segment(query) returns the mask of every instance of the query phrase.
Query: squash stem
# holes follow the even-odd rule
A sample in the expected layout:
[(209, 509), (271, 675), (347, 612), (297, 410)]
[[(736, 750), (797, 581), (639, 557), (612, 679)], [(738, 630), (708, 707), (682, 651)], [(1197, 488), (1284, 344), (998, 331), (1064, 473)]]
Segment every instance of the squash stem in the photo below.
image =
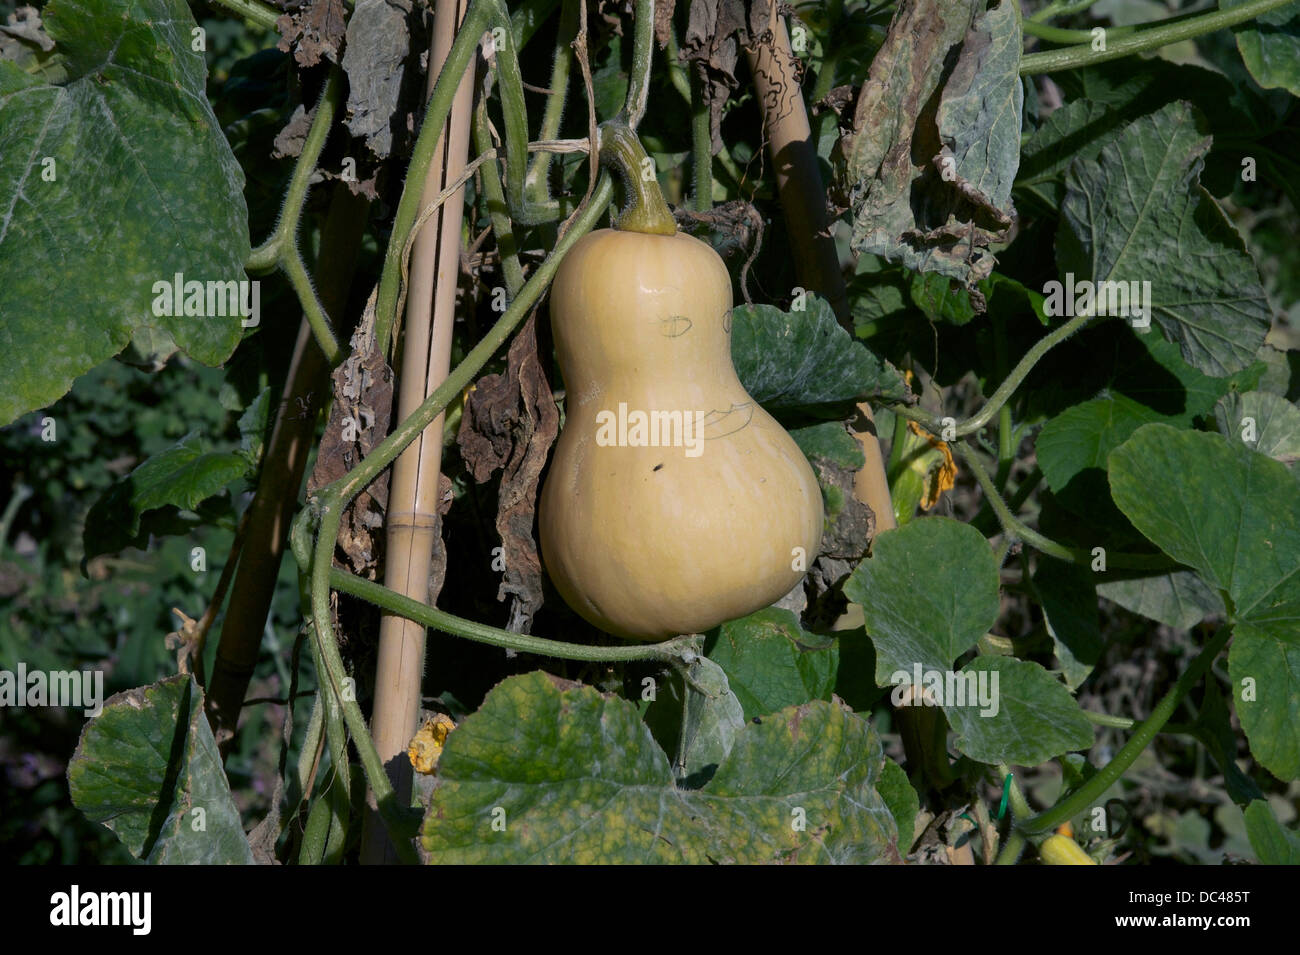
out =
[(662, 195), (655, 176), (653, 163), (635, 133), (623, 122), (611, 121), (601, 125), (599, 155), (601, 162), (612, 168), (622, 180), (626, 196), (624, 207), (613, 225), (618, 230), (647, 234), (674, 235), (677, 231), (676, 223)]

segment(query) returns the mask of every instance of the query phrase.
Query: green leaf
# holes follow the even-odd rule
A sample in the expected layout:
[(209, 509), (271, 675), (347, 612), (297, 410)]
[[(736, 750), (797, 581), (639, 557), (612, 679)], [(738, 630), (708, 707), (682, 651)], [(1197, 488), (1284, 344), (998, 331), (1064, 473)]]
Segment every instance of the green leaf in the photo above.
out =
[(538, 673), (508, 678), (489, 693), (482, 706), (450, 735), (439, 763), (438, 780), (421, 833), (432, 863), (727, 863), (900, 861), (894, 816), (876, 788), (885, 762), (879, 739), (867, 722), (838, 706), (819, 701), (781, 711), (740, 729), (726, 759), (702, 790), (678, 788), (667, 759), (629, 702)]
[(932, 321), (944, 321), (958, 326), (965, 325), (978, 315), (969, 292), (966, 288), (945, 275), (930, 272), (913, 274), (910, 292), (912, 302)]
[(180, 675), (109, 697), (100, 715), (87, 722), (67, 770), (72, 803), (92, 820), (111, 828), (136, 857), (155, 864), (252, 864), (253, 859), (203, 706), (203, 693), (190, 675)]
[(1238, 744), (1238, 736), (1231, 723), (1231, 715), (1222, 691), (1216, 678), (1208, 678), (1205, 685), (1206, 689), (1198, 712), (1195, 727), (1200, 740), (1224, 777), (1225, 788), (1230, 798), (1240, 805), (1245, 806), (1253, 800), (1263, 798), (1260, 788), (1237, 766), (1236, 759)]
[(87, 516), (84, 534), (86, 557), (115, 552), (127, 546), (145, 546), (148, 534), (141, 534), (141, 516), (149, 511), (168, 506), (192, 510), (246, 474), (250, 465), (245, 454), (230, 452), (205, 452), (198, 436), (192, 431), (172, 447), (152, 456), (115, 484), (93, 505)]
[(896, 762), (886, 759), (883, 765), (883, 770), (877, 785), (877, 789), (893, 815), (898, 835), (898, 846), (901, 854), (906, 855), (915, 837), (915, 822), (920, 810), (919, 796), (911, 785), (904, 770)]
[(1089, 568), (1041, 556), (1033, 577), (1033, 585), (1041, 601), (1047, 630), (1054, 642), (1067, 687), (1074, 691), (1088, 677), (1101, 657), (1105, 645), (1101, 635), (1094, 578)]
[(1115, 524), (1107, 514), (1113, 511), (1105, 476), (1108, 455), (1143, 424), (1163, 421), (1170, 424), (1187, 425), (1210, 412), (1214, 405), (1246, 373), (1230, 378), (1214, 378), (1204, 375), (1183, 360), (1176, 345), (1152, 335), (1121, 338), (1127, 352), (1115, 370), (1115, 381), (1095, 398), (1066, 409), (1046, 424), (1036, 439), (1038, 461), (1047, 482), (1061, 504), (1105, 527)]
[(1300, 835), (1281, 827), (1268, 802), (1261, 798), (1250, 803), (1243, 812), (1251, 845), (1261, 863), (1265, 865), (1300, 865)]
[(1215, 417), (1219, 432), (1230, 440), (1239, 440), (1256, 451), (1282, 463), (1294, 470), (1300, 458), (1300, 408), (1278, 395), (1258, 391), (1241, 394), (1234, 393), (1224, 397), (1215, 408)]
[(1163, 416), (1121, 393), (1084, 402), (1067, 409), (1044, 426), (1036, 440), (1037, 459), (1048, 485), (1065, 505), (1075, 509), (1091, 484), (1099, 482), (1104, 486), (1104, 472), (1110, 454), (1144, 424), (1163, 420)]
[(821, 298), (808, 293), (803, 311), (784, 312), (769, 305), (741, 305), (731, 312), (731, 351), (736, 370), (745, 390), (768, 411), (835, 411), (871, 395), (901, 400), (908, 393), (906, 384), (893, 366), (882, 362), (840, 327), (829, 305)]
[(49, 404), (67, 392), (74, 379), (137, 340), (156, 342), (169, 337), (189, 355), (208, 365), (220, 364), (232, 353), (242, 334), (239, 315), (155, 316), (154, 282), (171, 283), (178, 272), (188, 281), (241, 281), (249, 249), (243, 175), (222, 133), (205, 94), (205, 54), (189, 49), (194, 19), (182, 0), (52, 0), (42, 14), (69, 73), (66, 85), (29, 84), (0, 98), (0, 260), (0, 316), (0, 377), (7, 385), (0, 397), (0, 424)]
[(1189, 105), (1179, 101), (1132, 123), (1098, 159), (1073, 163), (1067, 177), (1057, 249), (1058, 268), (1077, 282), (1150, 283), (1150, 315), (1169, 339), (1178, 343), (1186, 360), (1208, 374), (1222, 376), (1250, 365), (1270, 326), (1271, 315), (1257, 269), (1237, 232), (1214, 201), (1198, 184), (1203, 158), (1210, 145)]
[(748, 616), (722, 625), (716, 637), (705, 646), (708, 657), (725, 671), (731, 689), (743, 708), (744, 720), (817, 699), (831, 700), (840, 655), (834, 641), (804, 632), (794, 612), (779, 608), (766, 608)]
[(241, 436), (241, 448), (249, 462), (250, 467), (255, 468), (260, 464), (268, 420), (271, 388), (267, 387), (260, 392), (257, 397), (241, 415), (237, 421)]
[(1107, 141), (1124, 121), (1121, 114), (1091, 100), (1074, 100), (1053, 112), (1024, 144), (1016, 184), (1017, 189), (1031, 194), (1050, 209), (1058, 209), (1065, 194), (1064, 178), (1070, 164), (1076, 160), (1094, 161), (1102, 151)]
[(856, 471), (862, 468), (865, 462), (862, 447), (848, 432), (842, 422), (825, 422), (801, 428), (791, 429), (789, 433), (809, 460), (820, 458), (840, 467)]
[(1259, 763), (1280, 779), (1293, 780), (1300, 777), (1300, 629), (1293, 621), (1288, 632), (1238, 624), (1229, 653), (1229, 674), (1235, 690), (1238, 717), (1249, 741), (1252, 753)]
[(1300, 777), (1300, 511), (1295, 506), (1295, 481), (1282, 464), (1217, 434), (1180, 431), (1162, 424), (1146, 425), (1110, 456), (1110, 479), (1114, 500), (1138, 529), (1174, 559), (1195, 569), (1211, 588), (1227, 593), (1233, 604), (1235, 631), (1229, 662), (1238, 714), (1256, 759), (1280, 779)]
[(1096, 587), (1098, 595), (1119, 605), (1132, 612), (1180, 630), (1190, 629), (1205, 618), (1224, 613), (1223, 604), (1217, 593), (1192, 571), (1179, 570), (1153, 576), (1126, 578), (1114, 571)]
[[(1257, 83), (1265, 89), (1283, 88), (1294, 96), (1300, 96), (1300, 11), (1288, 4), (1232, 28), (1242, 60)], [(1247, 0), (1220, 0), (1219, 9), (1228, 10), (1247, 2)]]
[(687, 667), (686, 706), (679, 758), (681, 762), (679, 770), (686, 780), (704, 782), (726, 757), (745, 721), (740, 702), (730, 688), (727, 675), (719, 665), (706, 657), (698, 657)]
[[(1085, 750), (1094, 743), (1093, 727), (1065, 686), (1038, 664), (1001, 656), (980, 656), (963, 667), (958, 677), (965, 682), (965, 702), (944, 699), (944, 711), (956, 735), (955, 747), (968, 757), (989, 764), (1004, 762), (1012, 765), (1035, 766), (1069, 751)], [(971, 684), (978, 689), (973, 695)]]
[(973, 646), (995, 623), (999, 610), (997, 564), (986, 540), (974, 527), (946, 518), (938, 517), (916, 520), (903, 527), (880, 533), (873, 542), (873, 555), (860, 563), (843, 587), (846, 596), (863, 607), (867, 631), (876, 649), (876, 682), (883, 687), (894, 682), (892, 676), (899, 671), (911, 674), (915, 663), (927, 670), (947, 671), (958, 656)]

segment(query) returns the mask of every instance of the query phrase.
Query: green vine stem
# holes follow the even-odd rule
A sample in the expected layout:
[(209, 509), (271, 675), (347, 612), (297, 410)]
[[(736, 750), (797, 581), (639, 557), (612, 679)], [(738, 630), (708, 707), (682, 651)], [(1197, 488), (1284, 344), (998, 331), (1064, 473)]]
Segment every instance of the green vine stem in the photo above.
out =
[(516, 651), (555, 658), (591, 662), (610, 662), (644, 660), (674, 661), (682, 659), (684, 654), (699, 651), (699, 638), (695, 636), (680, 637), (658, 644), (615, 646), (598, 646), (568, 643), (526, 634), (515, 633), (461, 618), (407, 597), (387, 587), (335, 568), (330, 575), (330, 585), (333, 589), (353, 595), (428, 627), (478, 642)]
[(319, 300), (303, 262), (297, 236), (302, 212), (310, 182), (334, 119), (341, 96), (341, 69), (336, 65), (331, 67), (325, 87), (318, 101), (309, 131), (295, 166), (274, 231), (266, 241), (251, 252), (245, 264), (246, 271), (252, 274), (266, 273), (278, 267), (283, 271), (297, 294), (314, 336), (332, 366), (341, 359), (341, 350), (329, 320)]
[(675, 235), (677, 231), (676, 223), (663, 197), (653, 173), (653, 164), (633, 130), (621, 121), (616, 120), (602, 124), (600, 128), (600, 160), (616, 172), (622, 181), (626, 195), (625, 204), (614, 224), (615, 229), (645, 234)]
[[(524, 278), (512, 225), (508, 212), (505, 195), (496, 163), (492, 161), (482, 165), (480, 175), (484, 198), (500, 258), (502, 274), (505, 280), (509, 297), (513, 298), (522, 286)], [(474, 109), (473, 124), (474, 149), (482, 156), (493, 149), (488, 118), (485, 89)]]
[(1112, 760), (1079, 788), (1051, 808), (1017, 825), (1019, 830), (1030, 836), (1051, 830), (1085, 811), (1123, 775), (1166, 724), (1186, 695), (1202, 678), (1231, 637), (1231, 625), (1224, 623), (1188, 667)]
[(945, 435), (942, 422), (920, 409), (898, 403), (888, 403), (889, 409), (919, 423), (939, 438), (961, 437), (978, 431), (984, 427), (1010, 398), (1045, 353), (1080, 330), (1094, 316), (1089, 312), (1074, 317), (1035, 343), (1026, 353), (1000, 385), (979, 412), (957, 425)]
[(549, 211), (524, 208), (523, 185), (527, 170), (527, 123), (521, 78), (510, 21), (500, 0), (473, 0), (434, 86), (413, 150), (382, 269), (376, 300), (376, 342), (382, 354), (388, 350), (397, 316), (402, 251), (419, 214), (424, 180), (461, 79), (470, 64), (484, 31), (493, 25), (502, 26), (503, 45), (496, 57), (504, 117), (508, 197), (514, 219), (526, 225), (558, 218), (558, 204), (552, 216)]
[(1032, 75), (1082, 67), (1157, 49), (1162, 46), (1191, 39), (1248, 21), (1273, 10), (1295, 2), (1295, 0), (1251, 0), (1239, 6), (1200, 14), (1179, 22), (1159, 24), (1139, 30), (1108, 43), (1104, 51), (1094, 51), (1090, 43), (1022, 56), (1020, 68), (1020, 75)]
[[(559, 32), (556, 44), (548, 97), (538, 136), (539, 140), (552, 140), (558, 137), (562, 118), (566, 103), (570, 72), (574, 54), (571, 42), (576, 37), (578, 26), (576, 0), (564, 0), (560, 16)], [(533, 160), (527, 172), (524, 188), (525, 201), (537, 206), (545, 207), (551, 203), (548, 179), (553, 153), (541, 152)], [(477, 140), (477, 124), (475, 149), (481, 152), (486, 150)], [(492, 228), (497, 231), (496, 219)], [(498, 244), (502, 237), (498, 231)]]
[(634, 18), (633, 52), (625, 110), (622, 117), (630, 128), (635, 131), (643, 118), (648, 100), (649, 84), (653, 54), (655, 7), (654, 0), (636, 0)]
[(1024, 848), (1027, 841), (1023, 833), (1015, 827), (1016, 821), (1028, 819), (1033, 813), (1015, 780), (1010, 768), (1006, 763), (999, 763), (996, 768), (1001, 779), (1007, 780), (1009, 802), (1011, 813), (1012, 826), (995, 863), (999, 865), (1015, 864)]
[(256, 24), (268, 30), (275, 31), (280, 12), (259, 0), (210, 0), (213, 4), (223, 7)]
[[(1052, 540), (1030, 528), (1013, 515), (1001, 496), (991, 477), (972, 449), (962, 443), (952, 447), (975, 477), (1004, 530), (1009, 534), (1029, 544), (1041, 552), (1064, 561), (1089, 566), (1094, 558), (1088, 550), (1069, 547)], [(1163, 554), (1106, 553), (1106, 567), (1130, 570), (1171, 570), (1179, 566)]]
[(1094, 5), (1099, 0), (1079, 0), (1073, 3), (1063, 3), (1053, 0), (1028, 19), (1038, 22), (1044, 22), (1055, 17), (1072, 15), (1083, 11)]
[(704, 98), (704, 82), (699, 69), (692, 69), (690, 86), (692, 149), (692, 167), (694, 191), (693, 204), (696, 212), (710, 212), (712, 207), (712, 138), (710, 109)]
[[(1023, 33), (1052, 43), (1065, 44), (1091, 44), (1094, 38), (1093, 29), (1071, 29), (1055, 27), (1030, 19), (1022, 20)], [(1136, 27), (1132, 25), (1123, 26), (1097, 27), (1103, 30), (1108, 43), (1113, 38), (1130, 35), (1135, 31)]]

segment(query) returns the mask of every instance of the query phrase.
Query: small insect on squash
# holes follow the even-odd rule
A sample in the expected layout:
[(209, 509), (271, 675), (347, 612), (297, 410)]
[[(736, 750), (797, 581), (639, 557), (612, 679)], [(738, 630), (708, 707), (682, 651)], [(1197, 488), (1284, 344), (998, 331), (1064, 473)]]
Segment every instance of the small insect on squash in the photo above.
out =
[[(731, 280), (721, 259), (709, 245), (678, 231), (654, 181), (624, 176), (631, 204), (615, 229), (596, 230), (577, 242), (559, 266), (550, 295), (555, 347), (566, 387), (566, 420), (541, 494), (539, 520), (543, 563), (558, 591), (578, 614), (609, 633), (634, 640), (657, 640), (704, 630), (772, 604), (795, 586), (817, 554), (823, 527), (822, 496), (812, 469), (793, 439), (743, 390), (730, 356)], [(602, 128), (602, 159), (640, 171), (641, 146), (625, 126)]]

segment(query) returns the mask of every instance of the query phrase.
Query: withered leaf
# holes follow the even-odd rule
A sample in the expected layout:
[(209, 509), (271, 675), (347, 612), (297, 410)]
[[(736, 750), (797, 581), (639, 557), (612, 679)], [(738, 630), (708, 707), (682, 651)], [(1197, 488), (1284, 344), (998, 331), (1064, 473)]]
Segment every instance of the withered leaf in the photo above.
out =
[[(376, 346), (374, 335), (375, 292), (372, 292), (361, 321), (351, 338), (351, 354), (332, 373), (334, 399), (308, 487), (310, 493), (344, 476), (371, 452), (388, 435), (393, 395), (393, 375)], [(353, 571), (374, 580), (383, 536), (381, 531), (388, 500), (389, 472), (386, 468), (353, 501), (343, 519), (339, 536), (339, 546), (351, 563)]]
[(701, 74), (704, 99), (710, 109), (711, 152), (715, 154), (721, 149), (720, 123), (723, 109), (731, 91), (739, 85), (735, 74), (741, 43), (747, 36), (747, 14), (742, 0), (692, 0), (681, 53), (693, 69)]
[(281, 35), (277, 48), (283, 52), (293, 52), (295, 63), (304, 68), (317, 65), (323, 56), (331, 62), (338, 62), (338, 55), (346, 30), (346, 15), (343, 0), (307, 0), (300, 7), (279, 17), (276, 25)]
[(382, 158), (389, 156), (394, 144), (394, 117), (398, 114), (404, 82), (408, 79), (405, 66), (410, 44), (408, 22), (412, 8), (412, 0), (359, 0), (349, 21), (342, 65), (349, 79), (346, 124), (352, 135), (362, 137), (375, 156)]
[(550, 447), (558, 434), (559, 416), (538, 355), (535, 310), (510, 345), (506, 374), (482, 377), (468, 399), (457, 439), (467, 468), (479, 484), (485, 482), (498, 470), (503, 470), (499, 488), (496, 527), (501, 537), (505, 570), (497, 599), (513, 598), (508, 630), (528, 633), (533, 615), (542, 604), (541, 565), (533, 528), (539, 481)]
[(277, 134), (273, 142), (272, 157), (276, 159), (294, 158), (300, 155), (315, 114), (315, 107), (309, 112), (303, 105), (299, 104), (284, 127)]
[(657, 43), (660, 49), (664, 49), (667, 45), (673, 29), (673, 17), (675, 9), (676, 0), (658, 0), (655, 6), (655, 19), (654, 30)]
[(994, 261), (989, 245), (1004, 239), (1016, 213), (1009, 199), (1018, 164), (1023, 89), (1018, 74), (1021, 34), (1012, 0), (1000, 0), (986, 9), (983, 0), (902, 0), (859, 94), (851, 132), (841, 139), (842, 169), (840, 187), (853, 213), (852, 249), (883, 256), (917, 271), (935, 271), (972, 285), (991, 274)]

